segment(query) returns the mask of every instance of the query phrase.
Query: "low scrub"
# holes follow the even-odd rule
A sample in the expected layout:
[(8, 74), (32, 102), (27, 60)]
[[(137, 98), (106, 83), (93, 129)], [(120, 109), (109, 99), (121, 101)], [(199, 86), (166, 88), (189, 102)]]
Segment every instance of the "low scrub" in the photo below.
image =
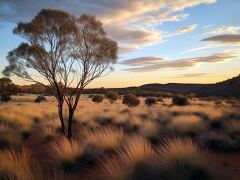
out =
[(118, 97), (118, 94), (115, 92), (107, 92), (105, 95), (108, 100), (110, 103), (115, 103), (113, 102), (117, 101)]
[(157, 99), (152, 97), (149, 97), (145, 99), (145, 105), (149, 106), (148, 107), (152, 106), (157, 103)]
[(104, 100), (104, 96), (100, 95), (95, 95), (92, 97), (92, 101), (98, 104), (102, 102)]
[(138, 97), (132, 94), (128, 94), (124, 96), (122, 102), (124, 104), (125, 104), (130, 107), (134, 107), (140, 104), (140, 100), (137, 98)]
[(188, 100), (185, 96), (175, 96), (174, 98), (173, 96), (172, 103), (173, 105), (184, 106), (189, 105), (190, 104)]
[(42, 96), (38, 96), (34, 101), (36, 103), (46, 102), (47, 101), (46, 97)]

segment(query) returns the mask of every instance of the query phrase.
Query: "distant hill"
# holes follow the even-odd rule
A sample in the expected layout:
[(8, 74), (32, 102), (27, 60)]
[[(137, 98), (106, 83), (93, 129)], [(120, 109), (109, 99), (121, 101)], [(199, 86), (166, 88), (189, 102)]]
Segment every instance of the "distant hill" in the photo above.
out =
[(160, 92), (168, 92), (174, 94), (178, 93), (183, 94), (195, 93), (199, 96), (204, 96), (202, 97), (209, 96), (230, 97), (235, 97), (240, 98), (240, 75), (238, 76), (218, 83), (210, 84), (196, 84), (178, 83), (174, 83), (160, 84), (156, 83), (150, 84), (145, 84), (141, 86), (137, 87), (115, 88), (109, 88), (109, 90), (115, 90), (121, 92), (121, 93), (130, 91), (137, 91)]
[(151, 91), (160, 91), (174, 93), (184, 93), (196, 91), (197, 89), (204, 88), (210, 85), (208, 84), (192, 84), (174, 83), (170, 83), (166, 84), (146, 84), (139, 87), (140, 90)]
[(214, 84), (209, 85), (206, 87), (197, 89), (193, 91), (195, 93), (200, 96), (212, 96), (229, 97), (236, 97), (240, 98), (240, 75), (238, 76), (225, 81)]
[(236, 97), (240, 98), (240, 74), (239, 76), (229, 79), (228, 80), (213, 84), (188, 84), (178, 83), (158, 84), (146, 84), (139, 87), (140, 90), (151, 91), (158, 91), (174, 93), (181, 93), (185, 94), (190, 93), (194, 93), (198, 95), (199, 96), (210, 96), (231, 97)]

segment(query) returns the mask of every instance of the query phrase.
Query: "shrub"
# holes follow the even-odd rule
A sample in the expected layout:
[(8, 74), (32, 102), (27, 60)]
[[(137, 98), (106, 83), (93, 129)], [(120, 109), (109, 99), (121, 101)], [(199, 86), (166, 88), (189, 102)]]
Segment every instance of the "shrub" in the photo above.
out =
[(6, 94), (3, 93), (1, 96), (0, 100), (4, 102), (7, 102), (11, 100), (11, 99), (10, 95)]
[(173, 96), (172, 103), (175, 105), (182, 106), (189, 105), (190, 104), (187, 98), (183, 96), (175, 96), (174, 98)]
[(115, 92), (107, 92), (105, 95), (106, 97), (109, 101), (111, 103), (115, 102), (118, 98), (118, 94)]
[(157, 102), (156, 98), (150, 97), (149, 97), (145, 99), (145, 105), (147, 105), (149, 107), (157, 103)]
[(159, 102), (164, 102), (164, 100), (160, 97), (158, 97), (157, 100)]
[(33, 101), (36, 103), (46, 102), (48, 100), (43, 96), (39, 96)]
[(238, 144), (230, 137), (226, 135), (222, 134), (212, 134), (214, 135), (203, 137), (202, 137), (201, 141), (202, 141), (205, 147), (213, 150), (222, 151), (229, 151), (236, 150), (238, 148)]
[(95, 95), (92, 97), (92, 101), (96, 103), (97, 103), (97, 104), (102, 102), (104, 98), (104, 96), (100, 95)]
[(128, 94), (124, 96), (122, 102), (124, 104), (125, 104), (130, 107), (134, 107), (140, 104), (140, 100), (134, 95), (132, 94)]
[(11, 100), (11, 97), (10, 96), (14, 94), (17, 94), (15, 93), (19, 90), (18, 89), (16, 85), (12, 83), (11, 79), (3, 77), (4, 78), (0, 78), (0, 101), (2, 101), (7, 102)]
[(89, 96), (88, 94), (88, 98), (92, 99), (95, 95), (91, 94)]

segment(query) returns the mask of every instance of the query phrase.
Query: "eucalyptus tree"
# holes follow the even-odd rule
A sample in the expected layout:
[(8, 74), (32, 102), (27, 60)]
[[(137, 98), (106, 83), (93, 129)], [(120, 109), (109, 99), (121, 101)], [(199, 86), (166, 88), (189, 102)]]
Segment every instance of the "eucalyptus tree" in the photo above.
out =
[[(63, 103), (66, 102), (68, 109), (68, 137), (71, 138), (72, 134), (72, 120), (81, 95), (84, 89), (90, 82), (99, 77), (107, 74), (117, 59), (117, 55), (118, 47), (116, 42), (109, 39), (103, 29), (102, 23), (93, 16), (89, 15), (81, 15), (80, 17), (76, 17), (63, 11), (50, 9), (43, 9), (28, 23), (19, 23), (16, 28), (14, 28), (13, 33), (23, 38), (25, 42), (20, 44), (17, 48), (9, 52), (7, 58), (9, 65), (5, 67), (3, 74), (7, 76), (14, 75), (18, 76), (28, 81), (34, 82), (38, 82), (46, 86), (50, 85), (52, 91), (58, 102), (58, 113), (61, 124), (61, 132), (65, 134), (65, 125), (63, 115)], [(41, 79), (35, 77), (40, 74)]]

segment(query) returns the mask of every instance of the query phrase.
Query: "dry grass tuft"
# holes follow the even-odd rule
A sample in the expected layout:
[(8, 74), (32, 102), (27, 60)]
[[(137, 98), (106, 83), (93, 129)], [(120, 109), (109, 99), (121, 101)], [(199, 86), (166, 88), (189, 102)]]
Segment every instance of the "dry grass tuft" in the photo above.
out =
[(27, 149), (22, 149), (22, 150), (18, 152), (12, 149), (8, 150), (5, 150), (0, 152), (0, 179), (5, 179), (28, 180), (32, 180), (34, 176), (32, 173), (30, 166), (30, 162), (32, 157), (32, 152)]
[(101, 161), (99, 165), (105, 176), (106, 176), (105, 179), (109, 179), (122, 180), (132, 179), (134, 172), (135, 168), (140, 164), (147, 160), (153, 153), (151, 146), (147, 140), (137, 136), (133, 136), (135, 137), (131, 137), (127, 143), (119, 153), (117, 157), (111, 157), (113, 158), (108, 157)]
[(123, 161), (127, 163), (132, 163), (130, 164), (135, 165), (143, 161), (147, 158), (152, 155), (153, 151), (151, 145), (147, 140), (143, 138), (138, 136), (134, 136), (129, 139), (126, 144), (120, 152), (120, 156)]
[(162, 148), (160, 148), (159, 153), (162, 159), (162, 162), (166, 163), (170, 162), (174, 160), (186, 160), (190, 159), (192, 161), (197, 162), (202, 159), (201, 158), (200, 149), (196, 146), (198, 145), (194, 144), (192, 140), (188, 138), (187, 139), (183, 139), (178, 138), (174, 139), (167, 139), (164, 144)]
[(212, 167), (207, 159), (206, 155), (202, 153), (202, 152), (196, 144), (194, 144), (192, 140), (187, 138), (188, 139), (182, 139), (176, 138), (178, 139), (170, 139), (166, 140), (166, 141), (162, 148), (160, 148), (158, 152), (159, 156), (159, 167), (163, 172), (165, 179), (173, 180), (174, 179), (197, 179), (201, 180), (206, 179), (211, 179), (211, 178), (214, 173), (212, 170)]
[(56, 160), (62, 163), (63, 162), (69, 162), (69, 163), (73, 162), (84, 154), (84, 145), (77, 141), (73, 140), (69, 141), (67, 138), (63, 137), (58, 140), (50, 144), (50, 150), (53, 155), (55, 159)]
[(93, 131), (88, 131), (85, 133), (86, 141), (87, 145), (93, 146), (98, 148), (102, 150), (111, 151), (116, 149), (121, 145), (123, 138), (123, 131), (119, 129), (115, 128), (107, 127), (109, 128), (104, 128)]
[(172, 125), (174, 129), (182, 133), (192, 133), (196, 134), (197, 133), (203, 129), (203, 123), (201, 118), (197, 116), (193, 115), (179, 115), (181, 116), (176, 116), (172, 121)]
[(47, 127), (43, 127), (42, 129), (44, 136), (47, 141), (49, 141), (53, 139), (54, 139), (54, 138), (56, 135), (56, 129), (55, 128), (50, 126), (45, 126)]

